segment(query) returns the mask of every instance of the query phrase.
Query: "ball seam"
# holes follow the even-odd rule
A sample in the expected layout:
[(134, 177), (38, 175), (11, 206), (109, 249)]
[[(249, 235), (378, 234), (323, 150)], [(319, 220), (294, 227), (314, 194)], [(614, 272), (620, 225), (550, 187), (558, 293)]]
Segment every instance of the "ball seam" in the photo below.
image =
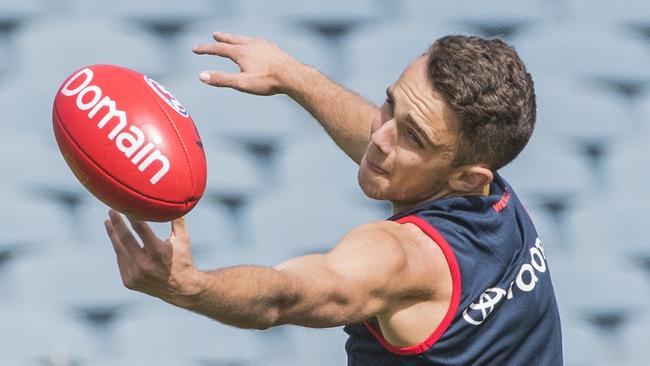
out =
[[(150, 96), (152, 96), (158, 106), (166, 116), (168, 121), (172, 126), (177, 138), (181, 145), (183, 149), (184, 156), (186, 160), (187, 166), (189, 171), (191, 188), (191, 198), (195, 198), (196, 194), (196, 190), (195, 179), (193, 170), (191, 162), (189, 158), (189, 152), (186, 145), (179, 132), (175, 124), (173, 119), (165, 108), (161, 103), (160, 98), (150, 87), (146, 88), (135, 78), (128, 72), (124, 72), (128, 77), (136, 81), (136, 84), (146, 91)], [(193, 124), (193, 122), (190, 117), (186, 117), (191, 120)], [(189, 111), (187, 116), (190, 116)]]

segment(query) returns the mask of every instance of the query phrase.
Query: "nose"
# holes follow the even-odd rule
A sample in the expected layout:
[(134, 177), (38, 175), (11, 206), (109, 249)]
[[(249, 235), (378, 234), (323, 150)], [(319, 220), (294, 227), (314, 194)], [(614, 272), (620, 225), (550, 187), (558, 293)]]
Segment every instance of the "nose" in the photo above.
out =
[(396, 136), (395, 129), (395, 119), (391, 119), (386, 121), (373, 130), (371, 137), (371, 142), (381, 151), (385, 154), (388, 155), (393, 144), (393, 142)]

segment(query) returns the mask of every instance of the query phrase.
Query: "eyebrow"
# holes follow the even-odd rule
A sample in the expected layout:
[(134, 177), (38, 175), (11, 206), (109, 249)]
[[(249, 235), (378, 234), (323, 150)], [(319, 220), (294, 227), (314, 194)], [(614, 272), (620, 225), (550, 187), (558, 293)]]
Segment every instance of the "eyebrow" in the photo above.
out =
[(421, 124), (416, 121), (411, 114), (407, 114), (406, 116), (406, 120), (409, 126), (415, 130), (419, 134), (417, 135), (423, 136), (426, 141), (430, 146), (435, 147), (439, 146), (439, 144), (436, 144), (430, 134), (426, 133), (426, 129), (421, 126)]
[[(430, 134), (426, 133), (426, 129), (422, 127), (420, 123), (415, 119), (410, 113), (406, 115), (406, 121), (408, 125), (416, 131), (418, 135), (424, 137), (425, 142), (429, 144), (432, 147), (437, 147), (441, 144), (436, 144)], [(394, 103), (394, 95), (390, 87), (386, 87), (386, 95), (389, 100)]]

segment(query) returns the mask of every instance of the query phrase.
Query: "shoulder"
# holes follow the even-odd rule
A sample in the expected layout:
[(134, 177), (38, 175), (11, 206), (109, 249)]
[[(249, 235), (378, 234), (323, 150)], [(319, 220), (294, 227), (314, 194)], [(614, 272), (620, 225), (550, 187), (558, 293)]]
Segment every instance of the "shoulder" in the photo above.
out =
[(401, 258), (410, 253), (436, 244), (432, 238), (417, 226), (410, 223), (403, 224), (392, 221), (379, 221), (361, 225), (353, 229), (344, 236), (332, 252), (343, 250), (347, 251), (378, 252), (386, 255), (391, 254), (391, 257)]
[(360, 268), (366, 268), (375, 273), (381, 272), (385, 276), (378, 276), (388, 282), (392, 282), (403, 290), (415, 289), (428, 292), (435, 290), (436, 283), (435, 278), (446, 275), (448, 267), (444, 255), (435, 241), (419, 227), (411, 223), (399, 223), (392, 221), (381, 221), (368, 223), (357, 227), (346, 234), (334, 249), (328, 254), (335, 261), (339, 263), (355, 263)]

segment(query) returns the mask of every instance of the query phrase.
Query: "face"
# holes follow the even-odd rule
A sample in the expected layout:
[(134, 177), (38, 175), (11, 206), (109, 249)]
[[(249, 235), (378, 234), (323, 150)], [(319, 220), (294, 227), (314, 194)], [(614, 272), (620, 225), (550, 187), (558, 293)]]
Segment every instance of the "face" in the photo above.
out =
[(392, 201), (396, 210), (423, 202), (430, 199), (442, 197), (450, 193), (449, 178), (452, 171), (453, 154), (459, 134), (457, 123), (454, 119), (448, 106), (440, 95), (434, 91), (427, 75), (427, 57), (422, 56), (407, 67), (397, 82), (387, 88), (387, 97), (372, 125), (370, 142), (360, 164), (358, 176), (359, 183), (365, 194), (372, 198)]

